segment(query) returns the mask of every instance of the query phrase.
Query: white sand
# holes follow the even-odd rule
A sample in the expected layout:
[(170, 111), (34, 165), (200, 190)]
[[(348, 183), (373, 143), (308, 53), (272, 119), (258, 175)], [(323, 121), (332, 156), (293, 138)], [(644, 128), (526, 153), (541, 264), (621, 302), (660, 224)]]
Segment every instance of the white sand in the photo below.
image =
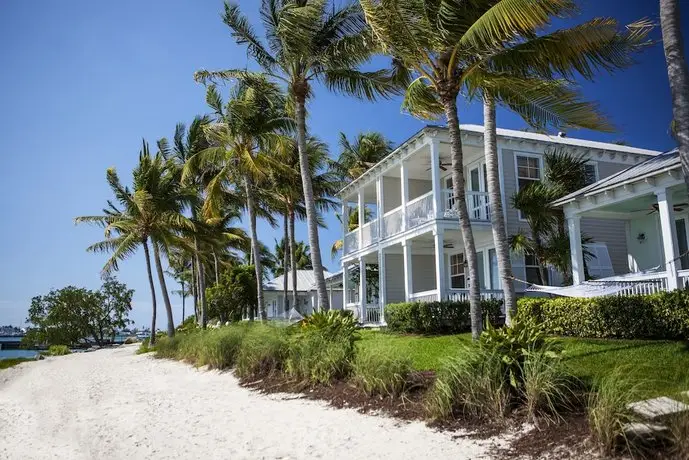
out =
[(485, 458), (498, 439), (475, 441), (450, 433), (437, 432), (420, 423), (405, 423), (384, 417), (361, 414), (353, 410), (334, 409), (321, 402), (304, 400), (295, 395), (264, 395), (242, 388), (231, 374), (199, 370), (183, 363), (154, 359), (148, 355), (134, 355), (136, 345), (31, 362), (0, 372), (0, 458), (19, 459), (63, 458), (75, 459), (202, 458), (206, 459), (275, 458), (285, 459), (326, 458), (454, 459)]

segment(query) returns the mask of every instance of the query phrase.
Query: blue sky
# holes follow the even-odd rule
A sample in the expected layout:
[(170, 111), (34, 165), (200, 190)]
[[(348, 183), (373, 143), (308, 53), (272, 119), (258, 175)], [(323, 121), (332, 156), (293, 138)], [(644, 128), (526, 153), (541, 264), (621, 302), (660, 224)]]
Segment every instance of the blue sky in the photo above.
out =
[[(86, 246), (102, 237), (101, 229), (74, 226), (73, 217), (99, 212), (111, 194), (105, 182), (105, 169), (114, 165), (123, 180), (129, 180), (143, 137), (152, 142), (163, 136), (171, 136), (177, 121), (189, 122), (197, 114), (206, 113), (203, 87), (192, 81), (194, 70), (244, 67), (248, 64), (245, 50), (235, 45), (220, 17), (222, 0), (163, 0), (103, 2), (79, 0), (61, 1), (0, 1), (0, 192), (3, 216), (0, 223), (0, 324), (23, 324), (31, 297), (70, 284), (97, 289), (105, 256), (85, 253)], [(617, 133), (569, 132), (570, 136), (609, 141), (622, 139), (634, 146), (663, 150), (674, 145), (666, 133), (671, 119), (671, 105), (662, 47), (657, 45), (639, 56), (637, 66), (612, 76), (602, 75), (594, 83), (584, 82), (581, 88), (588, 99), (597, 101), (619, 129)], [(318, 86), (310, 109), (310, 130), (330, 144), (331, 154), (337, 155), (337, 134), (342, 131), (351, 136), (361, 131), (377, 130), (399, 143), (424, 125), (400, 111), (400, 100), (367, 103), (329, 93)], [(581, 2), (581, 20), (610, 15), (624, 24), (645, 16), (657, 21), (657, 0), (588, 0)], [(148, 324), (151, 308), (143, 257), (139, 254), (121, 265), (118, 278), (136, 290), (131, 318), (139, 325)], [(331, 270), (337, 269), (339, 261), (330, 259), (329, 248), (340, 235), (336, 219), (331, 214), (326, 220), (330, 229), (321, 231), (324, 264)], [(482, 123), (482, 107), (460, 104), (460, 118), (463, 123)], [(259, 237), (271, 247), (282, 231), (260, 223)], [(523, 128), (518, 118), (506, 112), (498, 112), (499, 127)], [(242, 0), (242, 8), (257, 25), (259, 0)], [(306, 240), (305, 224), (298, 224), (297, 238)], [(173, 298), (177, 322), (181, 314), (180, 298)], [(683, 23), (689, 25), (689, 8), (684, 8)], [(164, 325), (164, 313), (160, 306), (159, 325)]]

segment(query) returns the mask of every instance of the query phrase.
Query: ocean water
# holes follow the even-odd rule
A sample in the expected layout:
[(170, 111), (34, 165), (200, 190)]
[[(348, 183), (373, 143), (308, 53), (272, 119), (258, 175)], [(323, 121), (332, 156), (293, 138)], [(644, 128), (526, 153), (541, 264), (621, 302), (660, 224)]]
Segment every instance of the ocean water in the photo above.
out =
[(4, 359), (15, 358), (35, 358), (40, 351), (35, 350), (17, 349), (8, 349), (6, 350), (0, 349), (0, 360)]

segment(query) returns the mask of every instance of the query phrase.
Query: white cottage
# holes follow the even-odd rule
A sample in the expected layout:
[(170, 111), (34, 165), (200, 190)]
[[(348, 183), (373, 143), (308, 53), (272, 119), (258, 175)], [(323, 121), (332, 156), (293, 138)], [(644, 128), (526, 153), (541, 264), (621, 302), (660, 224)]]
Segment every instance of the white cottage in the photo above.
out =
[[(281, 318), (288, 318), (290, 309), (294, 306), (290, 305), (292, 298), (292, 273), (291, 270), (288, 274), (287, 290), (288, 289), (287, 299), (283, 298), (284, 275), (281, 275), (276, 277), (264, 284), (264, 292), (265, 302), (268, 318), (276, 319)], [(317, 299), (315, 283), (315, 278), (313, 270), (297, 270), (297, 299), (296, 310), (303, 315), (311, 314), (317, 307)], [(342, 309), (342, 287), (330, 286), (329, 291), (331, 308), (338, 309)], [(330, 279), (335, 275), (326, 271), (324, 274), (326, 278)]]
[[(364, 323), (384, 323), (383, 305), (393, 302), (467, 298), (467, 278), (464, 249), (452, 191), (450, 148), (447, 128), (430, 126), (419, 131), (384, 159), (341, 190), (338, 195), (342, 203), (343, 223), (348, 222), (348, 211), (358, 206), (360, 227), (350, 233), (343, 224), (343, 289), (346, 294), (345, 308), (353, 310)], [(646, 162), (661, 152), (620, 145), (498, 128), (497, 144), (503, 207), (508, 235), (528, 226), (517, 211), (507, 204), (515, 191), (543, 177), (543, 154), (550, 148), (561, 147), (588, 159), (587, 174), (591, 182), (614, 176), (632, 166)], [(461, 124), (467, 201), (478, 255), (481, 292), (483, 297), (502, 297), (491, 227), (491, 212), (487, 191), (482, 126)], [(601, 276), (629, 272), (627, 240), (621, 237), (627, 229), (625, 220), (603, 219), (591, 214), (579, 221), (596, 243), (590, 249), (596, 252), (598, 265), (589, 268)], [(512, 260), (515, 277), (536, 283), (538, 267), (534, 258), (513, 253)], [(559, 276), (551, 270), (551, 283)], [(366, 221), (364, 209), (368, 209), (370, 217)], [(524, 291), (525, 286), (520, 284), (517, 291)]]

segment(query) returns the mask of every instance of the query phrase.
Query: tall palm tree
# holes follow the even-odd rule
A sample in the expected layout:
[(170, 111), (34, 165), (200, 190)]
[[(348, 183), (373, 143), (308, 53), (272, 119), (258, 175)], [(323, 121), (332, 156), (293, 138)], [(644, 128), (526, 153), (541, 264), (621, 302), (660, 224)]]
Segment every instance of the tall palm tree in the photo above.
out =
[(94, 252), (113, 252), (103, 268), (104, 275), (118, 269), (118, 262), (132, 256), (139, 245), (143, 246), (146, 260), (153, 307), (151, 334), (151, 343), (155, 344), (156, 316), (156, 298), (150, 263), (149, 240), (153, 247), (155, 264), (167, 314), (167, 332), (169, 336), (174, 336), (174, 321), (161, 261), (160, 252), (167, 253), (171, 245), (181, 245), (178, 233), (193, 229), (193, 224), (182, 214), (183, 202), (178, 179), (168, 166), (162, 154), (150, 155), (148, 144), (144, 141), (138, 164), (133, 173), (133, 190), (123, 187), (114, 169), (107, 169), (107, 180), (122, 209), (109, 200), (103, 215), (76, 217), (75, 223), (90, 223), (102, 226), (105, 230), (105, 240), (90, 246), (87, 250)]
[[(261, 18), (265, 31), (268, 47), (262, 43), (248, 20), (240, 11), (238, 5), (226, 2), (223, 19), (238, 44), (246, 46), (249, 53), (268, 76), (286, 84), (290, 105), (296, 120), (296, 133), (307, 222), (308, 236), (320, 307), (329, 310), (329, 301), (325, 284), (318, 231), (318, 219), (317, 206), (310, 174), (307, 143), (306, 104), (313, 96), (313, 82), (321, 82), (330, 90), (372, 100), (379, 95), (394, 93), (398, 91), (394, 74), (386, 70), (362, 71), (358, 68), (367, 62), (376, 50), (359, 5), (355, 3), (347, 3), (339, 8), (332, 6), (325, 0), (264, 0), (261, 6)], [(200, 71), (195, 74), (196, 80), (243, 78), (249, 73), (245, 70), (226, 70), (216, 72)]]
[[(257, 216), (256, 195), (257, 183), (266, 179), (268, 170), (280, 166), (270, 159), (267, 153), (280, 143), (281, 136), (277, 133), (286, 129), (291, 125), (284, 115), (285, 100), (279, 88), (264, 77), (258, 76), (250, 79), (242, 80), (234, 87), (227, 103), (223, 105), (221, 97), (214, 85), (208, 86), (206, 100), (215, 113), (215, 121), (206, 127), (205, 132), (212, 146), (190, 157), (184, 169), (184, 177), (188, 176), (208, 165), (215, 165), (219, 167), (219, 171), (208, 184), (205, 191), (206, 197), (203, 207), (204, 216), (208, 218), (219, 217), (223, 200), (223, 195), (237, 183), (241, 186), (245, 195), (250, 227), (251, 253), (255, 256), (260, 254), (259, 241), (257, 231)], [(258, 311), (263, 320), (268, 319), (265, 307), (262, 282), (257, 282)], [(257, 280), (263, 280), (262, 257), (253, 257)]]
[[(462, 2), (449, 2), (433, 0), (410, 0), (399, 2), (360, 0), (367, 21), (381, 47), (407, 70), (412, 81), (408, 86), (403, 107), (418, 117), (434, 118), (443, 113), (448, 125), (451, 148), (453, 192), (458, 208), (459, 219), (468, 266), (471, 309), (472, 337), (477, 340), (482, 328), (478, 266), (474, 241), (465, 198), (463, 167), (463, 153), (457, 105), (457, 98), (462, 88), (473, 90), (481, 87), (481, 83), (503, 73), (512, 74), (512, 69), (517, 66), (513, 56), (503, 59), (495, 59), (506, 43), (519, 42), (532, 37), (554, 17), (568, 14), (575, 10), (575, 2), (568, 0), (480, 0)], [(520, 114), (536, 110), (542, 116), (557, 102), (556, 98), (547, 99), (544, 104), (538, 99), (525, 102), (522, 96)], [(586, 40), (570, 43), (570, 50), (579, 51), (589, 46)], [(560, 61), (568, 61), (569, 55), (559, 56), (549, 56), (556, 67)], [(549, 47), (549, 39), (537, 44), (542, 48)], [(520, 59), (534, 59), (527, 53), (521, 53)], [(542, 60), (545, 53), (539, 53), (537, 59)], [(510, 90), (510, 85), (503, 85), (506, 92)]]
[(677, 140), (685, 183), (689, 191), (689, 72), (685, 56), (681, 25), (680, 5), (678, 0), (660, 0), (660, 18), (664, 51), (666, 59), (669, 81), (672, 95), (674, 124), (673, 137)]
[[(280, 241), (276, 241), (273, 255), (275, 266), (274, 275), (279, 276), (291, 270), (290, 266), (284, 265), (284, 253), (289, 250), (288, 243), (284, 238)], [(302, 241), (298, 241), (295, 246), (296, 249), (295, 254), (296, 254), (295, 261), (297, 270), (312, 270), (309, 245)]]
[(356, 179), (369, 169), (388, 155), (393, 149), (393, 144), (383, 134), (376, 132), (359, 133), (355, 138), (353, 143), (348, 140), (345, 134), (341, 132), (339, 142), (341, 152), (339, 157), (334, 166), (341, 180)]

